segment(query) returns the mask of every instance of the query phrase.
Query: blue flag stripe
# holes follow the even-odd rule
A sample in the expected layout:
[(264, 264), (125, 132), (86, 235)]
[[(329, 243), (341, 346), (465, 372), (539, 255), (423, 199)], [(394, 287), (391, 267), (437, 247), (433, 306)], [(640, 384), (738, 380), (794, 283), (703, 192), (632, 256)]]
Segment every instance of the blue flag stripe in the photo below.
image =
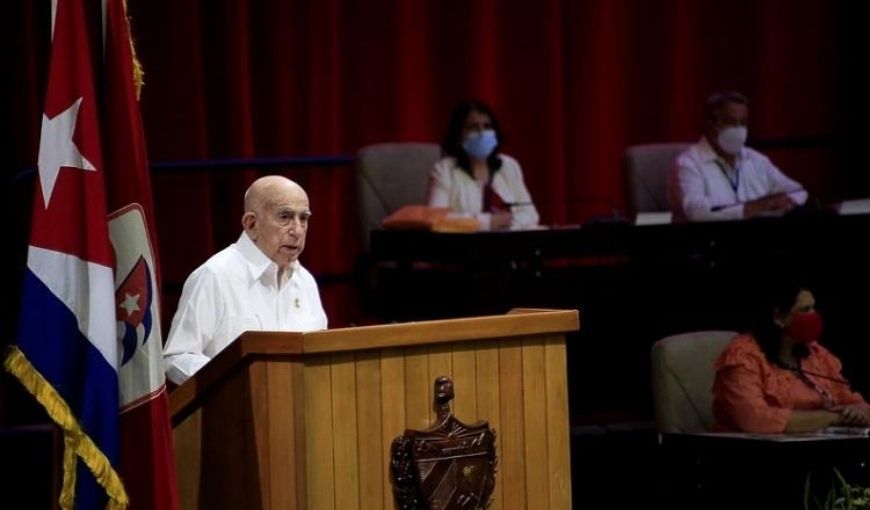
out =
[(89, 436), (115, 467), (118, 461), (118, 390), (116, 373), (99, 352), (79, 330), (75, 315), (48, 290), (47, 286), (31, 271), (27, 269), (24, 279), (18, 346), (36, 369), (57, 391), (77, 417), (84, 432)]

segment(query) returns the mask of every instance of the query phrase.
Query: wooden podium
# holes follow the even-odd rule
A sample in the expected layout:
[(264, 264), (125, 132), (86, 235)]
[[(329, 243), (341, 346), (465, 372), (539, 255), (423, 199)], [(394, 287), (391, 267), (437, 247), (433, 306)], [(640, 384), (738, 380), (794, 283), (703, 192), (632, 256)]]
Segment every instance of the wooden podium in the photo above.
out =
[(370, 326), (306, 333), (246, 332), (170, 396), (176, 461), (183, 508), (310, 509), (390, 509), (394, 507), (389, 472), (389, 450), (392, 440), (407, 429), (426, 429), (434, 418), (432, 387), (437, 375), (451, 375), (455, 386), (454, 415), (466, 423), (487, 419), (496, 433), (498, 468), (491, 509), (571, 509), (569, 428), (564, 333), (579, 329), (578, 311), (516, 310), (506, 315)]

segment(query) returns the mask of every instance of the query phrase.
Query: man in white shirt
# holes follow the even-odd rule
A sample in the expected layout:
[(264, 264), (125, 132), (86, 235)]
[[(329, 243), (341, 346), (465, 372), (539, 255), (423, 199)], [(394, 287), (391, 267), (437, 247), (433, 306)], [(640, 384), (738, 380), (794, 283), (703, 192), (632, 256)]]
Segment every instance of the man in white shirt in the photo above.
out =
[(246, 330), (308, 331), (325, 329), (328, 323), (314, 278), (297, 260), (303, 250), (311, 212), (307, 195), (298, 184), (282, 176), (266, 176), (255, 181), (245, 193), (244, 212), (241, 221), (244, 231), (236, 242), (213, 256), (193, 272), (186, 281), (164, 350), (167, 378), (178, 385), (182, 383)]
[(739, 92), (724, 91), (711, 94), (705, 109), (705, 126), (703, 138), (678, 157), (669, 175), (668, 194), (675, 221), (715, 221), (781, 215), (806, 202), (807, 193), (800, 184), (784, 175), (767, 157), (744, 145), (747, 138), (748, 100)]

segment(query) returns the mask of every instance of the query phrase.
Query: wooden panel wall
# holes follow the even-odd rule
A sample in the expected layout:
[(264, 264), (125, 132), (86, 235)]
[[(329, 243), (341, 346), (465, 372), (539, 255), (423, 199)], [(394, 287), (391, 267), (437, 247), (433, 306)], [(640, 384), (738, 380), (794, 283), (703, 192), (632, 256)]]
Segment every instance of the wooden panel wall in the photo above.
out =
[(390, 442), (407, 428), (420, 429), (428, 427), (434, 419), (432, 404), (433, 381), (439, 374), (453, 377), (455, 390), (454, 414), (468, 424), (485, 418), (496, 431), (499, 463), (492, 509), (567, 509), (571, 508), (569, 433), (564, 337), (556, 334), (489, 341), (373, 350), (347, 354), (327, 354), (308, 357), (305, 372), (305, 424), (308, 509), (356, 509), (393, 508), (389, 471)]

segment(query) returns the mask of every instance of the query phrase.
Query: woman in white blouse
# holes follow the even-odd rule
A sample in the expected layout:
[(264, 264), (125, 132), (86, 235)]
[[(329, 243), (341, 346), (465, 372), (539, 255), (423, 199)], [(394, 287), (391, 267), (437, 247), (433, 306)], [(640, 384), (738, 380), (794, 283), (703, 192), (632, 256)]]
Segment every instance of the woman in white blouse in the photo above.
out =
[(519, 229), (534, 227), (539, 223), (539, 216), (524, 182), (520, 166), (514, 158), (498, 152), (502, 136), (498, 121), (489, 107), (480, 101), (466, 101), (459, 104), (452, 114), (442, 146), (445, 157), (435, 164), (429, 183), (429, 205), (435, 207), (449, 207), (455, 215), (476, 218), (482, 230)]

